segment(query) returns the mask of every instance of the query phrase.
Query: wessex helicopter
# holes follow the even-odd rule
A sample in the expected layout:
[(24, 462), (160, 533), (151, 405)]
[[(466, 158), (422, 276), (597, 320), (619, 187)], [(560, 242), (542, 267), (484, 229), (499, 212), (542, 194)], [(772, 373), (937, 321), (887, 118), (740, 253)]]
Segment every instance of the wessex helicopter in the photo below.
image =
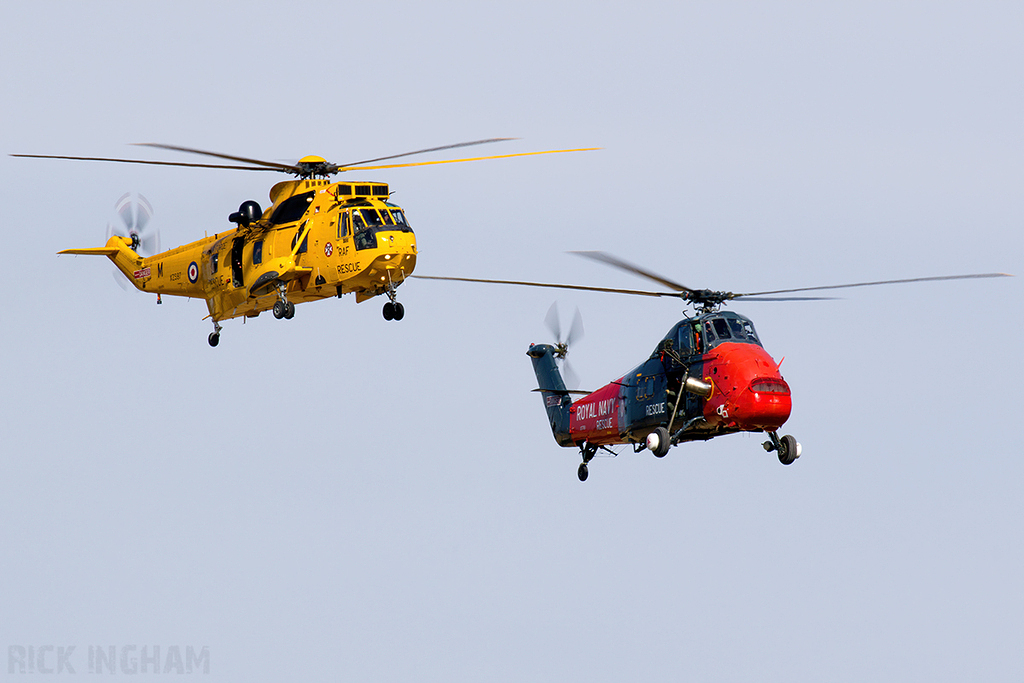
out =
[[(532, 362), (552, 433), (559, 446), (578, 448), (583, 459), (577, 470), (580, 481), (588, 479), (588, 465), (600, 449), (615, 455), (611, 445), (631, 445), (636, 453), (646, 449), (661, 459), (671, 447), (687, 441), (702, 441), (737, 432), (767, 433), (764, 450), (776, 453), (781, 464), (790, 465), (801, 455), (802, 447), (793, 436), (777, 434), (792, 413), (791, 389), (781, 374), (779, 366), (765, 350), (750, 318), (721, 308), (731, 300), (764, 301), (818, 300), (829, 297), (778, 296), (804, 292), (914, 282), (1006, 277), (1003, 273), (927, 277), (745, 293), (695, 290), (604, 252), (573, 252), (652, 280), (672, 291), (652, 291), (519, 281), (418, 275), (414, 278), (490, 283), (679, 298), (695, 308), (694, 314), (674, 324), (646, 361), (594, 392), (568, 390), (556, 361), (565, 360), (570, 344), (582, 334), (582, 323), (578, 313), (565, 338), (561, 337), (556, 310), (549, 311), (548, 324), (556, 338), (556, 344), (531, 344), (527, 352)], [(574, 402), (570, 394), (584, 394)]]
[(172, 145), (141, 143), (145, 146), (218, 158), (246, 165), (174, 162), (96, 157), (19, 154), (10, 156), (292, 173), (296, 179), (279, 182), (270, 189), (271, 206), (264, 211), (255, 200), (244, 201), (228, 218), (236, 227), (167, 251), (144, 255), (148, 240), (143, 221), (133, 214), (122, 234), (111, 234), (104, 247), (63, 250), (57, 253), (107, 256), (136, 289), (159, 295), (170, 295), (205, 299), (214, 328), (208, 339), (210, 346), (218, 346), (222, 321), (237, 317), (254, 317), (269, 309), (277, 319), (294, 317), (296, 304), (354, 293), (358, 303), (384, 294), (388, 299), (382, 310), (386, 320), (402, 320), (405, 310), (397, 300), (397, 288), (412, 274), (418, 257), (415, 236), (402, 208), (391, 202), (389, 184), (378, 182), (332, 182), (327, 178), (345, 171), (386, 169), (591, 150), (595, 148), (518, 153), (461, 159), (380, 165), (371, 164), (407, 156), (509, 140), (514, 138), (494, 138), (431, 148), (344, 164), (333, 164), (318, 156), (308, 156), (293, 164), (264, 161)]

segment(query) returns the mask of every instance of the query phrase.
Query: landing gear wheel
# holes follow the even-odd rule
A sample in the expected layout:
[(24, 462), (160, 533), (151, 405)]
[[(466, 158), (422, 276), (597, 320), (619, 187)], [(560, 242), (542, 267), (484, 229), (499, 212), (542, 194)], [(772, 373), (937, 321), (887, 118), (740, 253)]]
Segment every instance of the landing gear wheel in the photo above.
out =
[(646, 442), (647, 448), (658, 458), (664, 457), (669, 451), (671, 444), (671, 439), (667, 430), (663, 427), (658, 427), (646, 437)]
[(791, 465), (800, 455), (800, 445), (792, 435), (786, 435), (781, 438), (778, 450), (778, 457), (780, 462), (784, 465)]
[(583, 482), (587, 480), (589, 474), (588, 467), (586, 463), (581, 463), (578, 469), (578, 477), (581, 482)]
[(284, 318), (289, 319), (293, 318), (295, 313), (295, 303), (288, 301), (285, 305), (285, 309)]
[(285, 301), (279, 300), (274, 303), (273, 309), (273, 314), (276, 319), (281, 319), (285, 317), (287, 310), (287, 306)]
[(404, 307), (401, 303), (395, 302), (394, 305), (394, 320), (399, 321), (403, 319), (404, 315)]
[(209, 334), (208, 340), (210, 347), (216, 347), (219, 343), (219, 334), (215, 332)]
[(384, 304), (382, 313), (385, 320), (389, 321), (395, 319), (395, 304), (390, 301)]

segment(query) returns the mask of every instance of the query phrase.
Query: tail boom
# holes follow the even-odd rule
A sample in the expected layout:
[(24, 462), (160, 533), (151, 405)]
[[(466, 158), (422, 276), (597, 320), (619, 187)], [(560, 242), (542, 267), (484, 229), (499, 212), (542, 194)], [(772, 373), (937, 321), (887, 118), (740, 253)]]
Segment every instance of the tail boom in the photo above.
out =
[(531, 358), (550, 425), (556, 442), (561, 446), (574, 446), (575, 444), (570, 433), (571, 399), (554, 359), (555, 348), (547, 343), (538, 345), (531, 345), (527, 353)]
[(60, 251), (59, 255), (87, 255), (106, 256), (136, 289), (150, 293), (205, 298), (204, 284), (201, 274), (204, 263), (202, 249), (210, 238), (144, 258), (131, 249), (131, 240), (121, 236), (115, 235), (110, 237), (104, 247), (67, 249)]

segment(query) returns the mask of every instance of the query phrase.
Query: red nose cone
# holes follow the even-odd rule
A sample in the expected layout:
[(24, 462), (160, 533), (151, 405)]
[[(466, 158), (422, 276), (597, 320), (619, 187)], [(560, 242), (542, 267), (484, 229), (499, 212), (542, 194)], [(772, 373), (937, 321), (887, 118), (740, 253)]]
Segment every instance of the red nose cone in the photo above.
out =
[[(766, 431), (777, 431), (789, 418), (791, 411), (791, 398), (789, 386), (779, 377), (766, 382), (756, 378), (747, 389), (739, 392), (735, 401), (738, 426), (744, 429), (762, 429)], [(765, 385), (769, 385), (766, 391)]]
[(705, 404), (705, 419), (711, 423), (746, 430), (777, 431), (789, 418), (791, 411), (790, 388), (779, 373), (777, 365), (763, 348), (755, 344), (725, 343), (715, 348), (711, 354), (715, 357), (705, 364), (705, 380), (714, 384), (714, 391)]

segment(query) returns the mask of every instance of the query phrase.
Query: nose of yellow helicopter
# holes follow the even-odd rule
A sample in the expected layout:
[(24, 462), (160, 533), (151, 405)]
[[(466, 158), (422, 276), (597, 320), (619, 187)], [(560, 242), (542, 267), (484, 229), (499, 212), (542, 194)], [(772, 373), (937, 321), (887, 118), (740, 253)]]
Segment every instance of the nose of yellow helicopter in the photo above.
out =
[(417, 252), (415, 241), (410, 233), (386, 233), (378, 235), (378, 254), (371, 267), (371, 271), (381, 283), (399, 283), (412, 274), (416, 264)]

